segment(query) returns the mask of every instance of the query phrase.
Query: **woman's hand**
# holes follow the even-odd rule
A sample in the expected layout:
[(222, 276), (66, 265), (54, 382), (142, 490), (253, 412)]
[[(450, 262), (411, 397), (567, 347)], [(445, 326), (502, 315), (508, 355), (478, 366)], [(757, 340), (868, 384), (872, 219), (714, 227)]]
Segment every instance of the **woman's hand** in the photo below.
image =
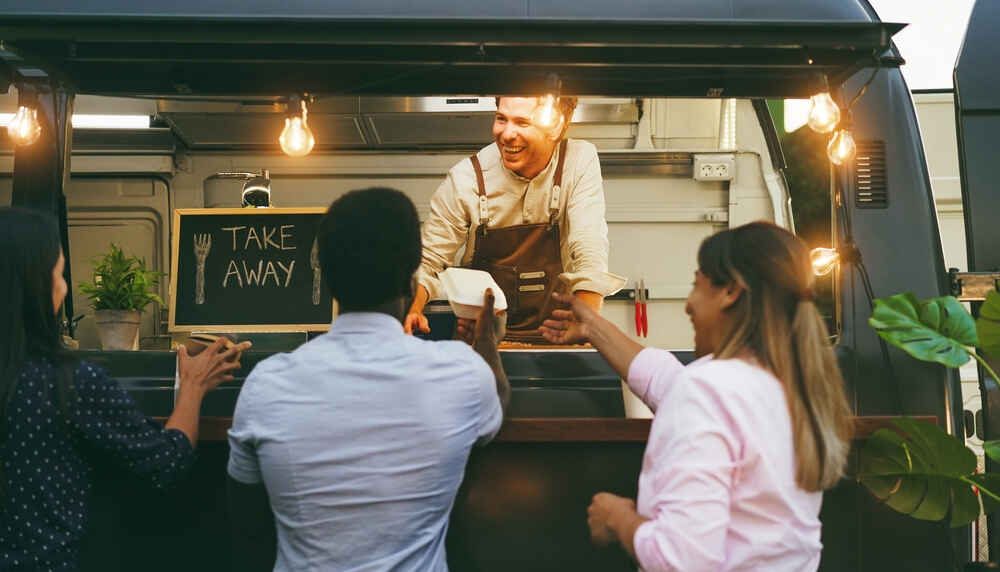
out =
[(554, 292), (552, 295), (559, 305), (552, 313), (551, 317), (545, 320), (539, 329), (542, 336), (549, 341), (555, 344), (565, 345), (586, 343), (590, 341), (592, 327), (595, 321), (600, 319), (599, 314), (589, 305), (579, 297), (569, 294)]
[(635, 502), (631, 499), (620, 497), (604, 491), (594, 496), (590, 505), (587, 510), (588, 516), (588, 525), (590, 529), (592, 542), (599, 546), (605, 546), (612, 543), (620, 538), (620, 528), (626, 525), (636, 518), (640, 518), (636, 512)]
[(190, 356), (186, 347), (182, 345), (177, 349), (178, 357), (178, 369), (180, 380), (180, 391), (185, 392), (193, 391), (198, 395), (203, 395), (222, 383), (233, 379), (232, 371), (240, 368), (239, 355), (245, 350), (251, 347), (251, 343), (247, 341), (233, 345), (229, 348), (224, 350), (226, 339), (220, 338), (195, 356)]
[(426, 316), (421, 312), (411, 312), (406, 315), (403, 325), (405, 333), (411, 334), (417, 331), (424, 333), (429, 333), (430, 331), (429, 324)]

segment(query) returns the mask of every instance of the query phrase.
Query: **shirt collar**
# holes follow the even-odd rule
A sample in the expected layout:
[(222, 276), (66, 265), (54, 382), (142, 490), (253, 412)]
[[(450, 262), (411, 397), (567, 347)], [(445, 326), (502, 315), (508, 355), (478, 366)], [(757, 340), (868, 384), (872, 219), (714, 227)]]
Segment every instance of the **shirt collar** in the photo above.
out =
[(402, 325), (399, 320), (389, 314), (378, 312), (350, 312), (337, 316), (328, 332), (332, 334), (385, 332), (390, 333), (403, 333)]

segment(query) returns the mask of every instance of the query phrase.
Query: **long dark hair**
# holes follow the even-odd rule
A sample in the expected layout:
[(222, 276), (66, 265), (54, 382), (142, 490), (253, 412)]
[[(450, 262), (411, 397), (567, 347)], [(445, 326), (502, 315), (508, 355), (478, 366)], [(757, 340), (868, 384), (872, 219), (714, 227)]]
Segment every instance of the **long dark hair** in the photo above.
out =
[(791, 233), (771, 223), (755, 222), (712, 235), (703, 242), (698, 253), (699, 270), (716, 286), (737, 284), (744, 289), (740, 297), (727, 311), (732, 324), (715, 350), (715, 358), (727, 359), (748, 351), (781, 381), (789, 408), (797, 466), (797, 484), (807, 491), (817, 491), (833, 487), (843, 475), (851, 436), (850, 412), (843, 388), (843, 382), (824, 323), (813, 302), (811, 266), (806, 245)]
[(74, 360), (62, 344), (59, 320), (53, 304), (53, 270), (57, 263), (61, 252), (60, 236), (56, 222), (52, 217), (41, 212), (18, 208), (0, 208), (0, 441), (6, 434), (9, 405), (15, 392), (19, 374), (28, 359), (49, 359), (57, 371), (56, 386), (61, 409), (65, 412), (71, 395)]

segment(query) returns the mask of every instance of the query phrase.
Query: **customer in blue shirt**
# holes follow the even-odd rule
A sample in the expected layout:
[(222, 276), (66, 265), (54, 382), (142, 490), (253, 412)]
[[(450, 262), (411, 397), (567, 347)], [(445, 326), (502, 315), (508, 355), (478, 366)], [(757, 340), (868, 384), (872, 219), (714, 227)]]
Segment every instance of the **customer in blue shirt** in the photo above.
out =
[[(318, 243), (323, 282), (338, 302), (340, 313), (327, 333), (286, 354), (275, 355), (256, 366), (242, 386), (229, 436), (230, 511), (236, 534), (236, 570), (271, 569), (269, 549), (278, 548), (274, 571), (446, 571), (445, 540), (449, 517), (472, 445), (486, 443), (498, 432), (511, 391), (496, 351), (505, 318), (494, 314), (491, 293), (477, 325), (472, 347), (461, 341), (425, 341), (406, 334), (402, 326), (414, 273), (421, 260), (420, 224), (413, 203), (401, 192), (380, 187), (348, 193), (334, 202), (320, 224)], [(269, 535), (269, 507), (273, 511), (277, 539)]]
[(0, 208), (0, 427), (0, 571), (77, 571), (80, 544), (87, 527), (87, 498), (97, 466), (136, 474), (161, 489), (179, 480), (193, 464), (200, 404), (205, 393), (227, 379), (240, 364), (234, 358), (249, 342), (222, 353), (220, 343), (192, 358), (179, 348), (180, 387), (175, 408), (164, 428), (139, 412), (129, 394), (98, 365), (76, 359), (62, 347), (57, 315), (69, 288), (63, 277), (64, 257), (55, 220), (43, 213), (17, 208)]

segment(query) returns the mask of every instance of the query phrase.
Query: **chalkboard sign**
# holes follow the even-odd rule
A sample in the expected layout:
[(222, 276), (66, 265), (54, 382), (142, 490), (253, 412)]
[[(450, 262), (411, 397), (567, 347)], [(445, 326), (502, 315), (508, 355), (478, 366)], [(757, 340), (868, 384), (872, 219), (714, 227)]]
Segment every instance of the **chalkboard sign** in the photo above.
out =
[(282, 331), (322, 331), (328, 329), (333, 316), (333, 301), (322, 282), (315, 242), (320, 220), (327, 209), (316, 208), (248, 208), (178, 209), (174, 211), (169, 326), (170, 331), (274, 332)]

